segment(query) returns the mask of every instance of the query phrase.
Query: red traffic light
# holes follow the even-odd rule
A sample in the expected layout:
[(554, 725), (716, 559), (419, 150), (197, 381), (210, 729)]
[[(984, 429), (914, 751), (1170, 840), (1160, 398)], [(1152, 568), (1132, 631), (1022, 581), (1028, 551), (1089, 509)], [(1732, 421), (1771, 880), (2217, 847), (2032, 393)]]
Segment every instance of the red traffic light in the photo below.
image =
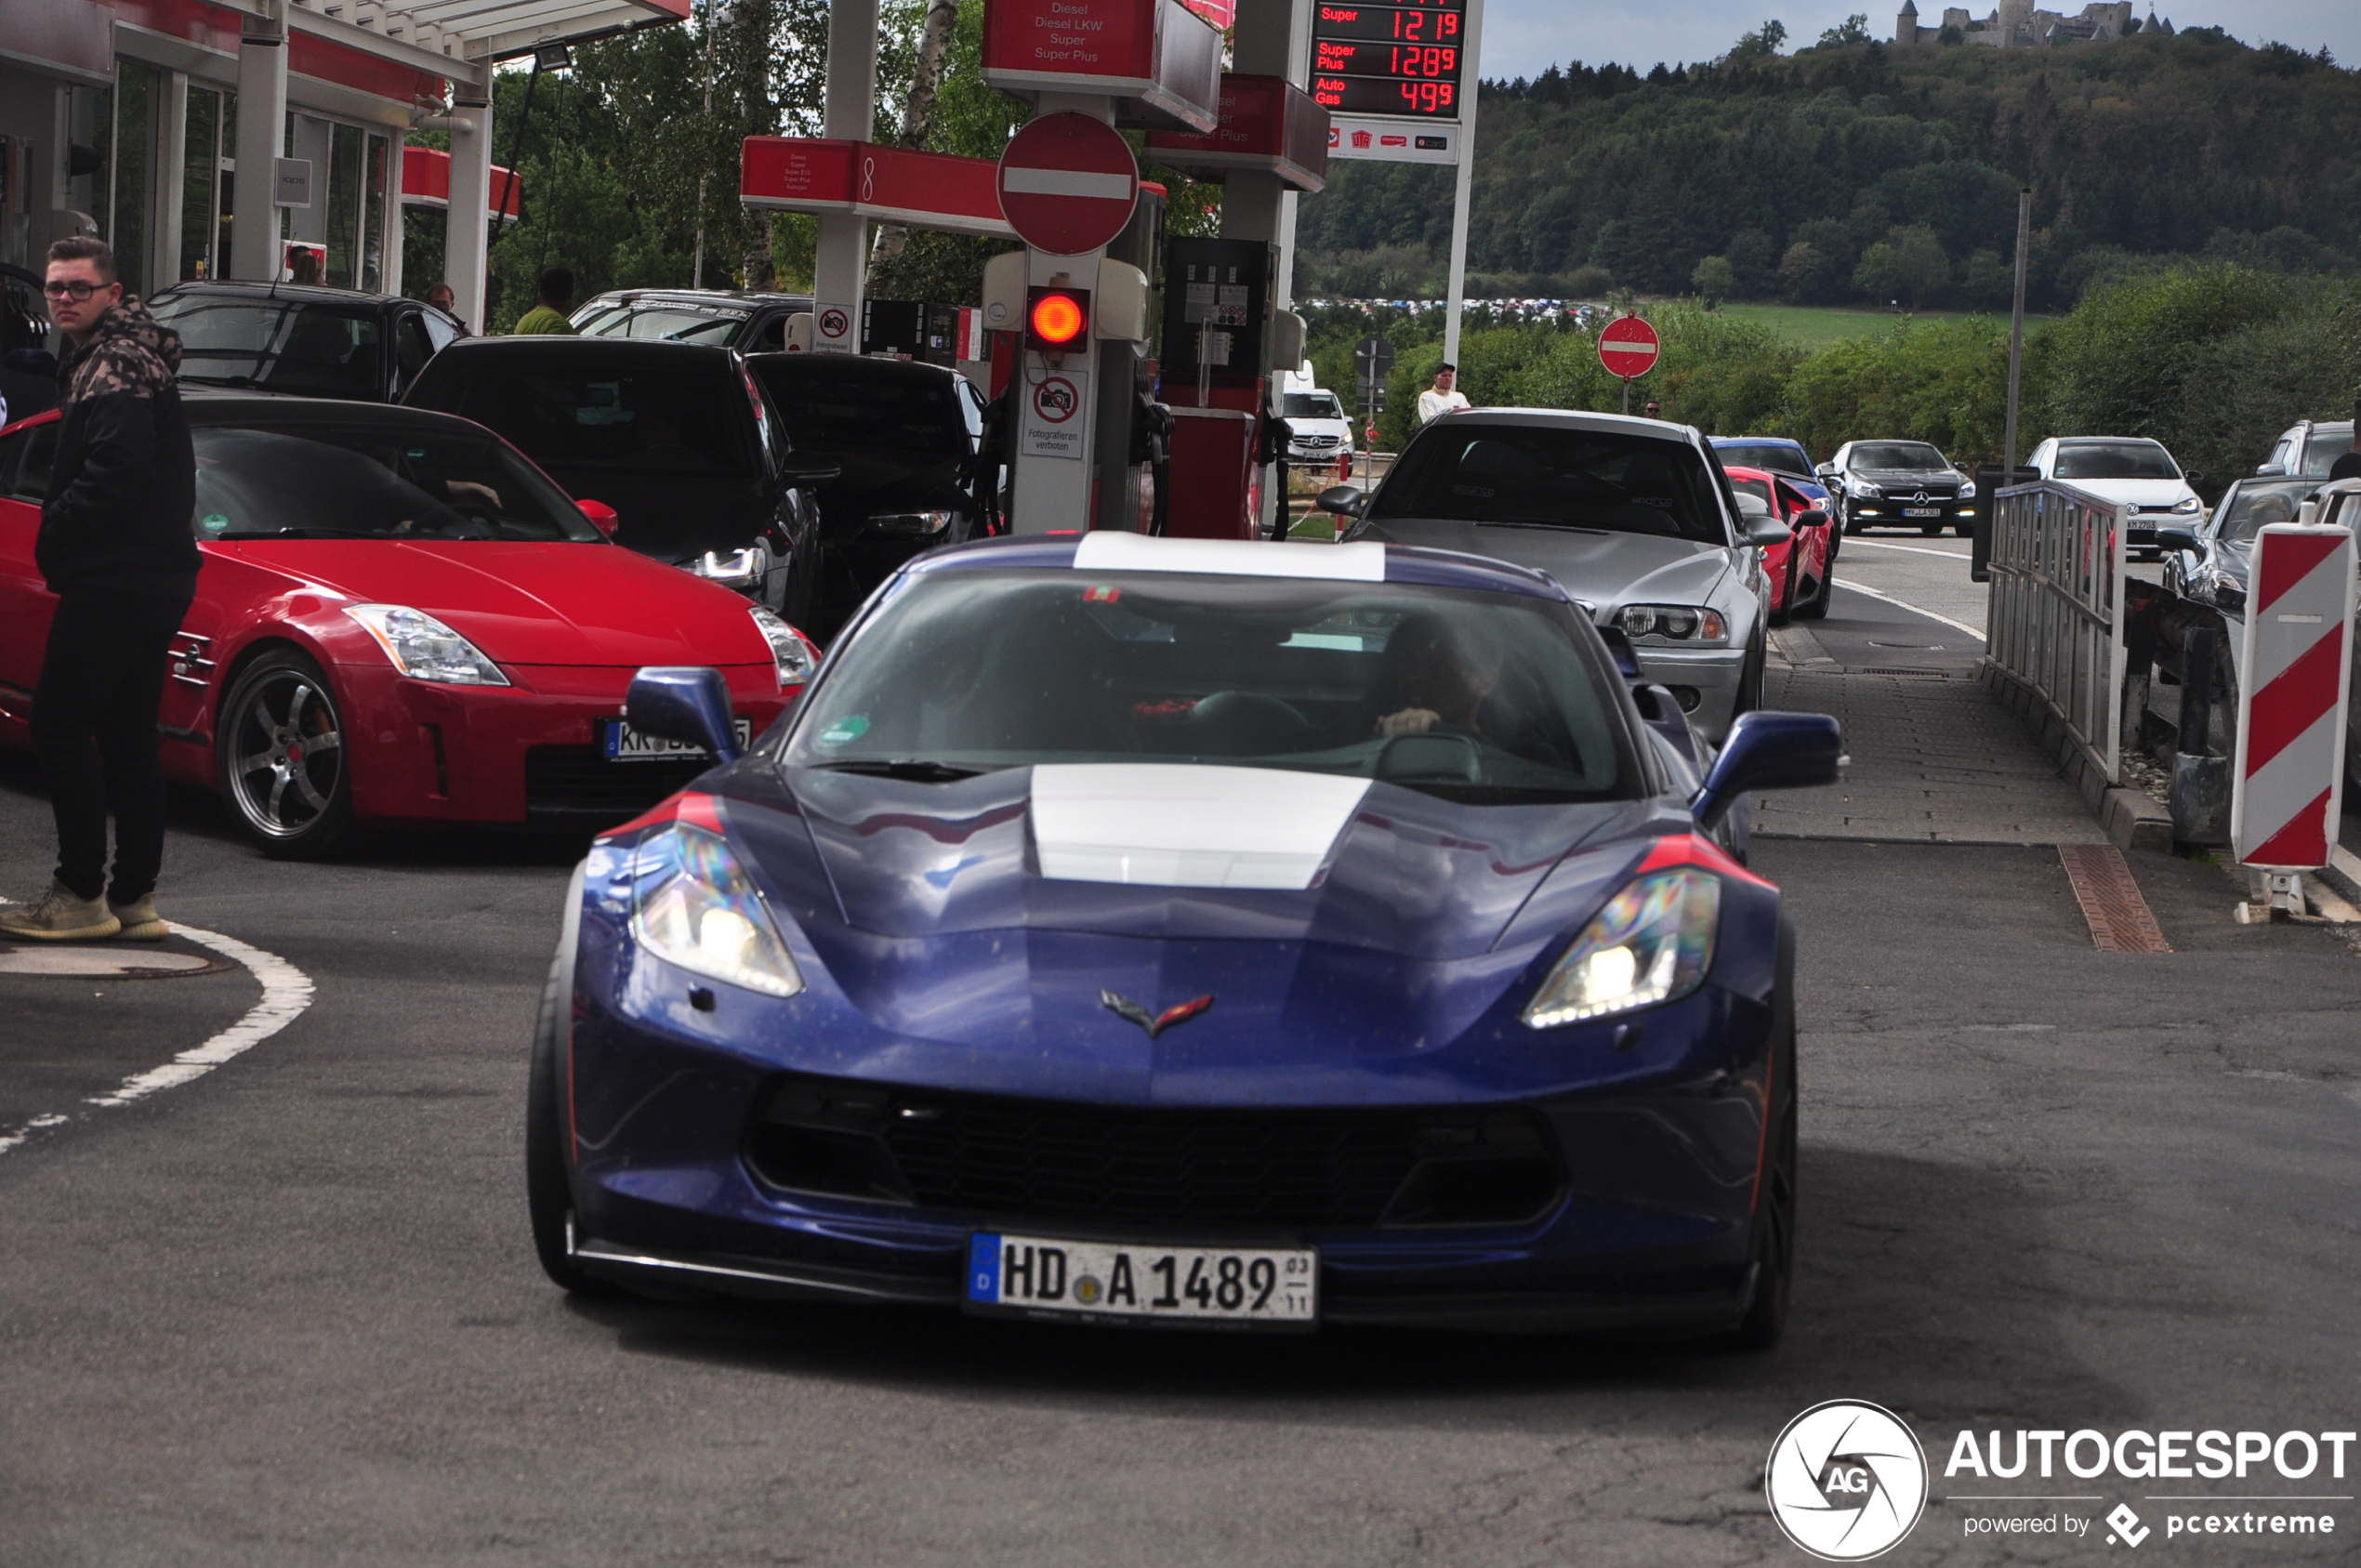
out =
[(1087, 337), (1089, 319), (1088, 291), (1050, 287), (1033, 287), (1028, 310), (1029, 346), (1042, 351), (1059, 351), (1074, 346)]

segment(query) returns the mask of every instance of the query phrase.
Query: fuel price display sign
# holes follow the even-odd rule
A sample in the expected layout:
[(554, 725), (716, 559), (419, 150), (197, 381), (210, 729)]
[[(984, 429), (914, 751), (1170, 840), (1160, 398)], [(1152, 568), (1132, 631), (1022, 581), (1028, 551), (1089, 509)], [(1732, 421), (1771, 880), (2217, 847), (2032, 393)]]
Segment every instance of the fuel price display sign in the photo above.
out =
[(1313, 7), (1311, 96), (1332, 113), (1401, 116), (1428, 120), (1459, 120), (1466, 0), (1434, 0), (1422, 4), (1354, 6), (1322, 0)]

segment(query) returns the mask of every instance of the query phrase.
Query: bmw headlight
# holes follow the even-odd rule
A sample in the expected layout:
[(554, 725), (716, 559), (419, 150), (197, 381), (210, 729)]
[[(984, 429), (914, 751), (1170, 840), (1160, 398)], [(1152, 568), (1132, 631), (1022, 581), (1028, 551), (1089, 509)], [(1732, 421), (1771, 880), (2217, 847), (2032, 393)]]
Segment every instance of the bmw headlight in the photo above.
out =
[(1691, 606), (1647, 604), (1624, 605), (1616, 614), (1616, 623), (1629, 638), (1655, 637), (1676, 641), (1706, 645), (1727, 643), (1728, 630), (1725, 616), (1714, 609)]
[(761, 543), (733, 551), (708, 551), (683, 563), (684, 567), (693, 574), (735, 589), (746, 589), (758, 586), (768, 572), (771, 552)]
[(762, 607), (756, 607), (750, 610), (751, 617), (770, 646), (775, 664), (779, 684), (783, 690), (807, 684), (815, 671), (818, 656), (813, 645), (773, 612)]
[(345, 607), (345, 613), (368, 632), (404, 677), (442, 683), (508, 687), (511, 683), (490, 658), (436, 617), (402, 605), (363, 604)]
[(1520, 1020), (1530, 1028), (1547, 1030), (1680, 999), (1699, 987), (1712, 965), (1721, 882), (1712, 872), (1686, 866), (1640, 876), (1617, 892), (1582, 931), (1523, 1010)]
[(902, 538), (933, 537), (943, 533), (956, 517), (956, 511), (946, 509), (931, 509), (911, 512), (871, 515), (866, 523), (868, 532), (881, 536)]
[(793, 997), (806, 987), (798, 967), (780, 938), (762, 898), (719, 834), (680, 821), (643, 839), (637, 850), (630, 929), (644, 948), (680, 968), (773, 996)]

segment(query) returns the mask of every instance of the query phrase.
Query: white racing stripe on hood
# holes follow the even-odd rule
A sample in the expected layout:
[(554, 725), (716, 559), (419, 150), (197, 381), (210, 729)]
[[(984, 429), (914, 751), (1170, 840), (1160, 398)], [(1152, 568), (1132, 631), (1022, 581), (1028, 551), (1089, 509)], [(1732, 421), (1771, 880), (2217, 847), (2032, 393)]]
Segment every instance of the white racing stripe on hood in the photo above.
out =
[(1116, 530), (1097, 530), (1085, 534), (1076, 547), (1073, 567), (1077, 572), (1159, 572), (1377, 582), (1385, 582), (1386, 560), (1383, 544), (1365, 542), (1308, 549), (1292, 547), (1270, 551), (1258, 542), (1153, 537)]
[(1053, 879), (1168, 887), (1301, 889), (1310, 886), (1369, 787), (1369, 780), (1267, 769), (1174, 764), (1044, 764), (1034, 767), (1030, 818), (1043, 876)]

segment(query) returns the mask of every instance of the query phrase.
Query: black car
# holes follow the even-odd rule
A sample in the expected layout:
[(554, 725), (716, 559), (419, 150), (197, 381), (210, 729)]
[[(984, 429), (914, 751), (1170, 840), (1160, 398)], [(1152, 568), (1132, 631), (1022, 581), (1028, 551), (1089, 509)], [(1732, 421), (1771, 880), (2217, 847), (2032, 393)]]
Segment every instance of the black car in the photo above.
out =
[(292, 283), (214, 281), (176, 283), (147, 300), (153, 316), (181, 335), (180, 380), (195, 385), (379, 402), (397, 402), (438, 351), (467, 333), (462, 323), (431, 306), (407, 297)]
[(811, 296), (774, 293), (691, 289), (661, 290), (616, 290), (595, 296), (574, 310), (570, 320), (581, 336), (679, 341), (734, 348), (746, 354), (785, 349), (787, 319), (814, 310)]
[(930, 547), (985, 536), (996, 530), (999, 463), (983, 450), (984, 404), (970, 382), (955, 371), (923, 362), (845, 355), (783, 352), (751, 357), (747, 362), (783, 419), (798, 452), (836, 461), (842, 472), (818, 490), (826, 563), (820, 626), (831, 629), (907, 560)]
[(14, 422), (55, 406), (59, 397), (52, 360), (11, 364), (6, 356), (46, 353), (53, 332), (42, 296), (42, 278), (24, 268), (0, 262), (0, 401), (5, 401), (7, 412), (0, 423)]
[(466, 340), (439, 354), (402, 400), (409, 404), (470, 417), (509, 440), (576, 498), (600, 502), (616, 511), (620, 544), (735, 589), (802, 627), (819, 606), (820, 537), (816, 484), (837, 476), (836, 463), (798, 453), (741, 355), (727, 347), (610, 338), (531, 336)]
[(1936, 535), (1947, 526), (1962, 536), (1972, 534), (1975, 484), (1932, 444), (1915, 441), (1880, 440), (1849, 441), (1816, 471), (1830, 492), (1833, 512), (1844, 534), (1854, 534), (1874, 527), (1915, 527), (1924, 535)]

